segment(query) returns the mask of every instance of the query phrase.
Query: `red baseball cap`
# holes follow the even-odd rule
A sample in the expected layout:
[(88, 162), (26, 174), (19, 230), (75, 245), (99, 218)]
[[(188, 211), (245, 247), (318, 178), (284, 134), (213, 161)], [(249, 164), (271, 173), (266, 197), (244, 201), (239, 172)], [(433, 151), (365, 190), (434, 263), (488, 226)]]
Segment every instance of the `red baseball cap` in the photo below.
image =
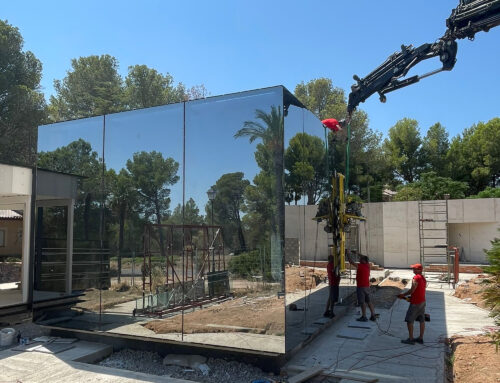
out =
[(336, 132), (342, 129), (337, 119), (333, 118), (328, 118), (330, 119), (326, 119), (322, 120), (323, 125), (334, 132)]
[(411, 265), (410, 268), (415, 269), (423, 269), (423, 268), (422, 264), (418, 263)]

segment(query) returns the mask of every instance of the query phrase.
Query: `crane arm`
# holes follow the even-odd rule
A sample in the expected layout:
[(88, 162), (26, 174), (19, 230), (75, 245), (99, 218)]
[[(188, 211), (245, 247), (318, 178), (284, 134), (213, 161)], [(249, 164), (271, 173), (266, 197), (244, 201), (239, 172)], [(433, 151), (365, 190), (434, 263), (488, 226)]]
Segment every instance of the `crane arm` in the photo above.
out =
[[(385, 94), (417, 82), (421, 79), (440, 72), (452, 70), (456, 61), (457, 47), (456, 40), (466, 38), (473, 39), (476, 33), (480, 31), (486, 31), (500, 24), (500, 0), (460, 0), (460, 4), (452, 12), (450, 16), (446, 21), (447, 31), (438, 41), (432, 44), (424, 44), (416, 48), (411, 45), (402, 45), (401, 50), (393, 54), (381, 65), (361, 80), (356, 74), (353, 79), (357, 82), (352, 86), (348, 99), (348, 105), (347, 109), (349, 118), (357, 106), (373, 94), (378, 93), (381, 101), (385, 102), (386, 98)], [(408, 78), (404, 78), (412, 67), (423, 61), (438, 56), (442, 64), (441, 68), (422, 75), (416, 75)]]

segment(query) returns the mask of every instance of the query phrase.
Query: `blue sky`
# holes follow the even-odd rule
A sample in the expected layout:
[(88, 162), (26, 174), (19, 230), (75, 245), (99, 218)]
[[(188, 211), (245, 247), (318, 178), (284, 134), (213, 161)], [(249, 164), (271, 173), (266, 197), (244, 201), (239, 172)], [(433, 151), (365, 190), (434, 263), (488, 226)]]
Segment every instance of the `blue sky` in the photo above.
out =
[[(168, 72), (187, 85), (204, 84), (212, 95), (222, 94), (282, 84), (292, 91), (299, 82), (321, 77), (332, 78), (335, 85), (347, 90), (353, 82), (353, 73), (363, 77), (380, 64), (403, 43), (417, 45), (434, 41), (444, 33), (446, 19), (459, 0), (421, 1), (277, 1), (140, 1), (21, 1), (3, 1), (0, 16), (19, 28), (25, 40), (25, 48), (33, 51), (43, 64), (43, 90), (48, 97), (53, 91), (53, 79), (63, 79), (72, 58), (94, 54), (111, 54), (119, 60), (121, 74), (126, 75), (128, 65), (145, 64), (163, 73)], [(500, 59), (500, 27), (486, 33), (480, 32), (474, 41), (460, 40), (456, 66), (453, 71), (441, 73), (388, 95), (387, 104), (381, 104), (375, 95), (360, 107), (368, 113), (372, 128), (384, 133), (402, 117), (417, 118), (424, 133), (431, 124), (440, 121), (449, 131), (452, 137), (478, 121), (485, 121), (499, 115), (500, 76), (498, 70)], [(439, 60), (435, 59), (416, 67), (410, 74), (422, 73), (440, 66)]]
[[(403, 44), (419, 45), (433, 42), (444, 33), (446, 19), (459, 0), (423, 1), (289, 1), (140, 1), (25, 1), (3, 1), (0, 17), (20, 29), (25, 41), (24, 48), (33, 52), (43, 63), (42, 89), (48, 99), (53, 92), (53, 79), (62, 79), (70, 68), (70, 60), (82, 56), (108, 54), (118, 58), (121, 74), (125, 76), (129, 65), (144, 64), (163, 73), (169, 72), (177, 82), (181, 81), (188, 86), (204, 84), (212, 96), (282, 84), (292, 92), (298, 83), (321, 77), (332, 78), (334, 85), (349, 91), (354, 73), (363, 78)], [(368, 113), (371, 128), (385, 134), (400, 118), (409, 117), (419, 121), (422, 134), (437, 120), (448, 129), (451, 137), (480, 121), (486, 121), (500, 115), (500, 78), (498, 67), (500, 60), (500, 28), (478, 33), (475, 41), (460, 40), (456, 65), (453, 71), (440, 73), (411, 86), (387, 95), (387, 103), (381, 104), (375, 95), (359, 107)], [(441, 66), (436, 58), (415, 67), (409, 74), (424, 73)], [(206, 199), (204, 192), (212, 183), (208, 180), (196, 186), (196, 194), (200, 200)]]

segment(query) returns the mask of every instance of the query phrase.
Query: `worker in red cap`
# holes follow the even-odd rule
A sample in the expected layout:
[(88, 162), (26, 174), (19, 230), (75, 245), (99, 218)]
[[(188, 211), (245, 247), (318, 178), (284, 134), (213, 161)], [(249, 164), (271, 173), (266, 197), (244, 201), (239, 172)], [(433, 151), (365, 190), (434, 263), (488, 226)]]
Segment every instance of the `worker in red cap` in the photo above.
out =
[[(425, 328), (425, 309), (426, 305), (425, 292), (427, 284), (425, 277), (422, 274), (423, 269), (422, 264), (418, 263), (410, 266), (415, 274), (413, 278), (411, 289), (397, 296), (403, 300), (406, 296), (410, 296), (410, 304), (405, 319), (407, 326), (409, 335), (408, 339), (401, 340), (402, 343), (409, 344), (413, 344), (417, 343), (424, 344), (423, 339)], [(414, 324), (416, 320), (420, 322), (420, 333), (418, 338), (414, 338), (413, 334)]]

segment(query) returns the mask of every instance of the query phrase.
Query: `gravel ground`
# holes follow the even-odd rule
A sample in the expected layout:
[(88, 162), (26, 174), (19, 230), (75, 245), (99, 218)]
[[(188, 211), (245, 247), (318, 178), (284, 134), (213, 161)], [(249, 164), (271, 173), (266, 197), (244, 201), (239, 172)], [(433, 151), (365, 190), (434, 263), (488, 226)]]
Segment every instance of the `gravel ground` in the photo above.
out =
[(200, 370), (176, 366), (166, 366), (162, 364), (163, 358), (158, 353), (142, 351), (137, 351), (125, 349), (113, 354), (97, 364), (104, 366), (129, 370), (139, 372), (181, 379), (191, 380), (197, 382), (211, 383), (232, 382), (250, 383), (256, 380), (268, 378), (270, 381), (283, 382), (287, 382), (282, 378), (264, 373), (262, 370), (250, 365), (234, 361), (229, 362), (222, 359), (218, 359), (208, 358), (206, 363), (210, 370), (206, 376)]

